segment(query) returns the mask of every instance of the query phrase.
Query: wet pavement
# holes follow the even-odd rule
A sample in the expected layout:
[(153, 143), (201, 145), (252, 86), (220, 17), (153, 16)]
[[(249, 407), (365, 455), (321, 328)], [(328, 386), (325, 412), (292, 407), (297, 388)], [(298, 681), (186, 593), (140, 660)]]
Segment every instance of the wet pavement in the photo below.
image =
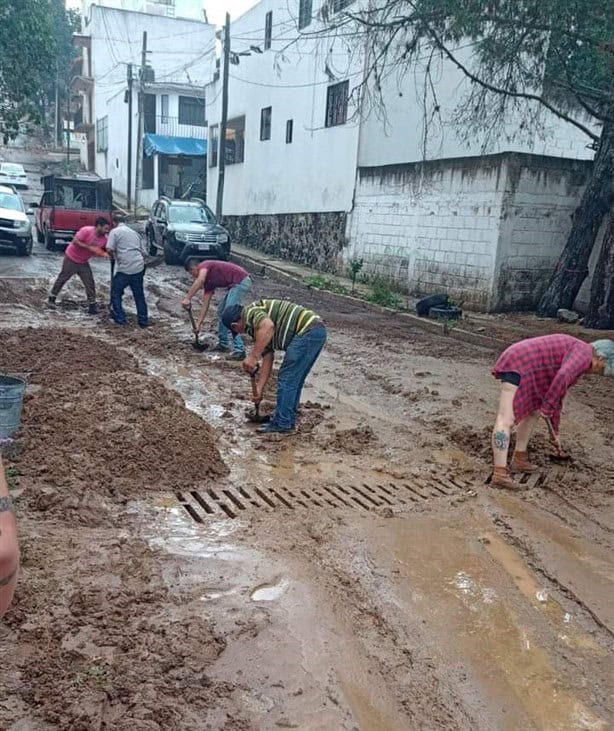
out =
[[(113, 329), (101, 318), (89, 318), (78, 309), (45, 310), (40, 306), (48, 284), (58, 271), (61, 256), (36, 249), (30, 260), (0, 255), (0, 283), (11, 277), (11, 295), (0, 307), (3, 328), (13, 329), (29, 325), (91, 335), (137, 359), (142, 374), (178, 394), (186, 408), (211, 425), (228, 475), (170, 490), (143, 491), (125, 503), (110, 503), (123, 540), (145, 543), (174, 602), (156, 605), (159, 617), (209, 621), (224, 644), (206, 670), (219, 695), (197, 719), (188, 713), (193, 700), (175, 708), (166, 729), (275, 729), (389, 731), (452, 729), (569, 731), (612, 729), (614, 687), (613, 540), (611, 424), (601, 410), (612, 402), (587, 390), (571, 393), (564, 422), (565, 434), (577, 457), (573, 467), (561, 472), (540, 457), (544, 479), (520, 495), (502, 494), (488, 487), (488, 432), (496, 402), (497, 388), (488, 375), (493, 353), (447, 341), (314, 293), (255, 277), (256, 295), (292, 296), (319, 310), (330, 327), (329, 343), (304, 389), (299, 434), (283, 439), (259, 437), (244, 417), (249, 405), (249, 380), (222, 356), (191, 350), (189, 327), (178, 303), (188, 281), (180, 268), (163, 266), (147, 273), (148, 297), (155, 326), (145, 332)], [(105, 263), (95, 262), (101, 300), (108, 296)], [(83, 299), (77, 282), (65, 293), (68, 300)], [(27, 536), (38, 531), (36, 514), (27, 521)], [(34, 706), (21, 711), (26, 719), (38, 717)], [(117, 569), (110, 565), (108, 582), (115, 586)], [(185, 452), (185, 460), (198, 460), (198, 453)]]

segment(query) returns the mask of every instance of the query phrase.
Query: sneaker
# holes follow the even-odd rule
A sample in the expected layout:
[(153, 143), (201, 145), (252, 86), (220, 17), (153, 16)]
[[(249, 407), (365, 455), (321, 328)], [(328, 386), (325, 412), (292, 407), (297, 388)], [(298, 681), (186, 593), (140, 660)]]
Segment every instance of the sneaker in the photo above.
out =
[(272, 434), (276, 433), (283, 434), (288, 434), (292, 432), (294, 428), (283, 428), (276, 425), (272, 422), (264, 425), (257, 429), (257, 433), (262, 434)]
[(88, 314), (90, 315), (94, 315), (98, 314), (98, 308), (96, 303), (92, 303), (88, 305)]
[(245, 359), (246, 355), (246, 353), (241, 351), (233, 351), (233, 352), (228, 355), (227, 355), (226, 359), (228, 360), (235, 361), (241, 361)]
[(138, 323), (138, 327), (142, 329), (146, 329), (146, 328), (150, 327), (150, 323), (148, 322), (146, 323)]
[(56, 297), (52, 295), (51, 294), (48, 298), (47, 303), (48, 308), (52, 309), (56, 309), (57, 307), (56, 301)]
[(218, 343), (217, 345), (212, 348), (211, 347), (211, 352), (229, 352), (230, 350), (229, 346)]

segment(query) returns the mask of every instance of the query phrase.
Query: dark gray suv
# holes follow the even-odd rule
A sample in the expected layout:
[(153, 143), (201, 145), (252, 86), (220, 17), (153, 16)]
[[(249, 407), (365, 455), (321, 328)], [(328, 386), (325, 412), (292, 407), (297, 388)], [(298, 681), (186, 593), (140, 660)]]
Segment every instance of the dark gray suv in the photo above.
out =
[(227, 231), (217, 223), (215, 216), (201, 199), (182, 200), (173, 200), (162, 196), (154, 205), (146, 225), (146, 235), (150, 254), (155, 255), (162, 251), (167, 264), (183, 264), (188, 258), (228, 260), (230, 255), (230, 237)]

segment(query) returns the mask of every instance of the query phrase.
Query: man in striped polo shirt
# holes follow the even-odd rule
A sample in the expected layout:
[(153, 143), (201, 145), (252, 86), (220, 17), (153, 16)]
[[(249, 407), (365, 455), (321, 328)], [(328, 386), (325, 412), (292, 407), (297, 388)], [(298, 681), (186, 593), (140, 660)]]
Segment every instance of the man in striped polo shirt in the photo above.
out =
[(257, 377), (257, 397), (253, 400), (259, 404), (272, 370), (275, 350), (282, 350), (286, 353), (278, 374), (277, 400), (275, 413), (270, 423), (258, 429), (259, 433), (287, 433), (294, 429), (302, 389), (307, 376), (315, 363), (326, 341), (326, 329), (320, 317), (312, 311), (288, 301), (273, 299), (263, 299), (245, 307), (234, 305), (226, 308), (222, 316), (223, 324), (236, 334), (248, 333), (254, 340), (254, 346), (243, 362), (243, 369), (252, 375), (262, 357), (262, 364)]

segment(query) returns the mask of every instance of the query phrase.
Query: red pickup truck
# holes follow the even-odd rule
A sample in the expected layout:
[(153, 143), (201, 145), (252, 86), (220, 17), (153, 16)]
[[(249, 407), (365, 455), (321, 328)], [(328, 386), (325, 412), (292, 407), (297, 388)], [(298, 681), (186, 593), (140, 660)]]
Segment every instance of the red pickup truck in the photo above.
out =
[(83, 226), (93, 225), (98, 217), (105, 216), (112, 225), (112, 179), (100, 179), (85, 175), (81, 176), (65, 177), (50, 175), (41, 178), (44, 191), (40, 204), (32, 204), (36, 211), (35, 221), (38, 243), (45, 243), (47, 250), (53, 250), (58, 246), (66, 246), (73, 238), (75, 233)]

